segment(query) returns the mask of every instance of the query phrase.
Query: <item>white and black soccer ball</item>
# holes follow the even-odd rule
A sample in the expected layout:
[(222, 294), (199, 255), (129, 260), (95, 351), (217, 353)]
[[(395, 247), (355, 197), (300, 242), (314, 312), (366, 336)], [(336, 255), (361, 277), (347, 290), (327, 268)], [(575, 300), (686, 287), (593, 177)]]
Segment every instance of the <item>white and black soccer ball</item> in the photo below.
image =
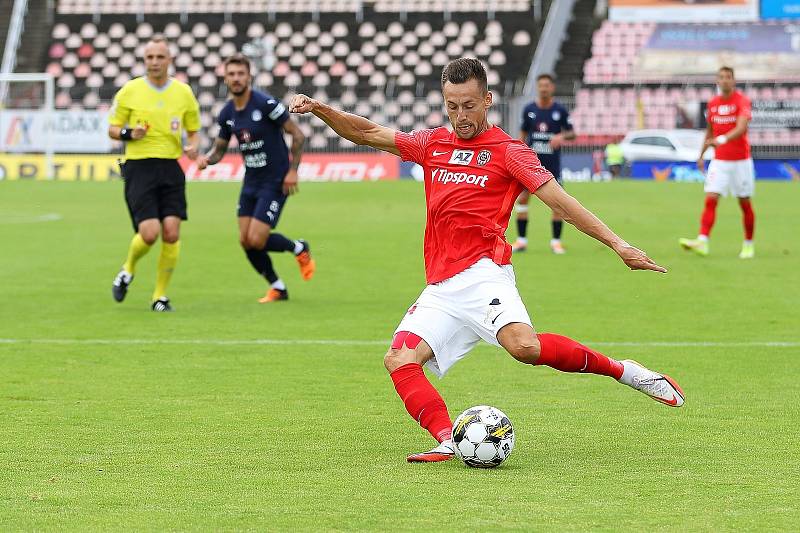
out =
[(469, 466), (479, 468), (490, 468), (498, 466), (506, 460), (513, 450), (515, 441), (513, 427), (508, 417), (499, 409), (489, 406), (482, 405), (469, 408), (459, 415), (455, 420), (452, 431), (452, 435), (456, 456)]

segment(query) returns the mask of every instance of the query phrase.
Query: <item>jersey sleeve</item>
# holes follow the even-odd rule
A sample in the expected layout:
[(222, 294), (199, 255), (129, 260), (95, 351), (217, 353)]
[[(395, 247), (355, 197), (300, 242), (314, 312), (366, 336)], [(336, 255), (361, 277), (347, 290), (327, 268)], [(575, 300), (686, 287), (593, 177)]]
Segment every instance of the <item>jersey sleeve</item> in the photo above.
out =
[(279, 125), (283, 125), (289, 118), (289, 114), (287, 108), (279, 101), (269, 96), (264, 106), (264, 110), (271, 121)]
[(574, 129), (569, 112), (566, 108), (562, 108), (560, 124), (562, 131), (573, 131)]
[(188, 107), (184, 114), (183, 119), (184, 128), (190, 132), (198, 132), (201, 128), (200, 111), (198, 102), (190, 88), (187, 85), (186, 97), (188, 101)]
[(542, 166), (537, 156), (533, 150), (521, 143), (514, 143), (508, 145), (505, 156), (505, 160), (506, 166), (510, 174), (517, 180), (529, 191), (534, 192), (545, 183), (554, 177), (552, 174)]
[(422, 165), (425, 159), (426, 149), (435, 130), (433, 129), (426, 129), (422, 130), (416, 130), (409, 133), (398, 131), (395, 134), (395, 144), (400, 152), (401, 157), (403, 161), (411, 161), (416, 163)]
[(529, 124), (527, 112), (528, 114), (528, 109), (529, 108), (525, 107), (522, 112), (520, 126), (520, 130), (530, 134), (531, 130)]
[(232, 135), (232, 130), (228, 121), (228, 114), (224, 109), (219, 112), (217, 122), (219, 129), (216, 137), (229, 141)]
[(752, 120), (752, 106), (751, 101), (747, 96), (742, 96), (739, 106), (738, 112), (738, 116), (744, 117), (748, 120)]
[(127, 101), (127, 93), (126, 86), (124, 86), (115, 94), (109, 114), (109, 124), (112, 126), (117, 126), (121, 127), (127, 124), (130, 116), (131, 110)]

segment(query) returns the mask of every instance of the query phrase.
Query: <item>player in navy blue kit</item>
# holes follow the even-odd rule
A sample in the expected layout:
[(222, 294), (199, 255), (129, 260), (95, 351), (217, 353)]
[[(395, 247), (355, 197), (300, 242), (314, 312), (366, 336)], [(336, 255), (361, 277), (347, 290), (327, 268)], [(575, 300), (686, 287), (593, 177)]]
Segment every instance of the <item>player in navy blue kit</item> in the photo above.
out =
[[(573, 140), (576, 136), (566, 108), (554, 100), (555, 86), (553, 77), (548, 74), (542, 74), (537, 77), (537, 100), (527, 105), (523, 111), (519, 138), (536, 152), (542, 165), (553, 174), (559, 184), (563, 186), (561, 174), (561, 159), (560, 148), (565, 141)], [(528, 202), (530, 195), (529, 191), (522, 191), (516, 203), (518, 237), (511, 247), (514, 252), (526, 251), (527, 246)], [(552, 235), (550, 246), (553, 253), (560, 254), (566, 253), (561, 242), (563, 221), (554, 211), (552, 218)]]
[[(316, 268), (308, 243), (302, 240), (292, 240), (274, 231), (288, 196), (298, 191), (298, 178), (297, 174), (305, 138), (297, 124), (290, 118), (285, 106), (269, 94), (251, 89), (250, 61), (242, 54), (236, 54), (225, 61), (225, 83), (232, 97), (221, 110), (218, 118), (219, 132), (212, 149), (197, 160), (197, 167), (201, 170), (220, 161), (226, 152), (231, 137), (236, 136), (246, 169), (238, 207), (240, 242), (251, 264), (270, 284), (265, 296), (258, 301), (264, 303), (289, 299), (285, 283), (275, 273), (268, 252), (292, 252), (297, 260), (303, 279), (310, 280)], [(284, 132), (292, 136), (291, 159), (284, 138)]]

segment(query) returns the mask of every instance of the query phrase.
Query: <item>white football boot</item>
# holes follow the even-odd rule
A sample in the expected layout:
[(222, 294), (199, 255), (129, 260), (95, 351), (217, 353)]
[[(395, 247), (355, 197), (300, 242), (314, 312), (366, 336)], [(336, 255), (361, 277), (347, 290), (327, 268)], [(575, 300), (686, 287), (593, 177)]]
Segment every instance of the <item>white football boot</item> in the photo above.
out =
[(677, 383), (670, 377), (650, 370), (633, 360), (621, 360), (624, 369), (623, 374), (619, 381), (649, 396), (653, 399), (659, 402), (672, 407), (681, 407), (684, 403), (684, 393)]
[(439, 444), (438, 446), (429, 451), (420, 453), (412, 454), (407, 457), (407, 462), (437, 462), (446, 461), (452, 459), (455, 454), (454, 445), (452, 440), (448, 439)]

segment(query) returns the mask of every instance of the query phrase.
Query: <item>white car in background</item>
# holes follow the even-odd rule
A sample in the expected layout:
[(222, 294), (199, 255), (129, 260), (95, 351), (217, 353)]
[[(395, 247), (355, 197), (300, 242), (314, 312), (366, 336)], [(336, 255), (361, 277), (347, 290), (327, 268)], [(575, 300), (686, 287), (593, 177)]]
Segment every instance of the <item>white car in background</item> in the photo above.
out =
[[(700, 152), (705, 136), (705, 130), (681, 129), (653, 129), (651, 130), (635, 130), (628, 133), (620, 143), (626, 162), (645, 161), (673, 161), (692, 162), (696, 161)], [(713, 158), (714, 152), (713, 148), (706, 151), (705, 156), (707, 160)]]

